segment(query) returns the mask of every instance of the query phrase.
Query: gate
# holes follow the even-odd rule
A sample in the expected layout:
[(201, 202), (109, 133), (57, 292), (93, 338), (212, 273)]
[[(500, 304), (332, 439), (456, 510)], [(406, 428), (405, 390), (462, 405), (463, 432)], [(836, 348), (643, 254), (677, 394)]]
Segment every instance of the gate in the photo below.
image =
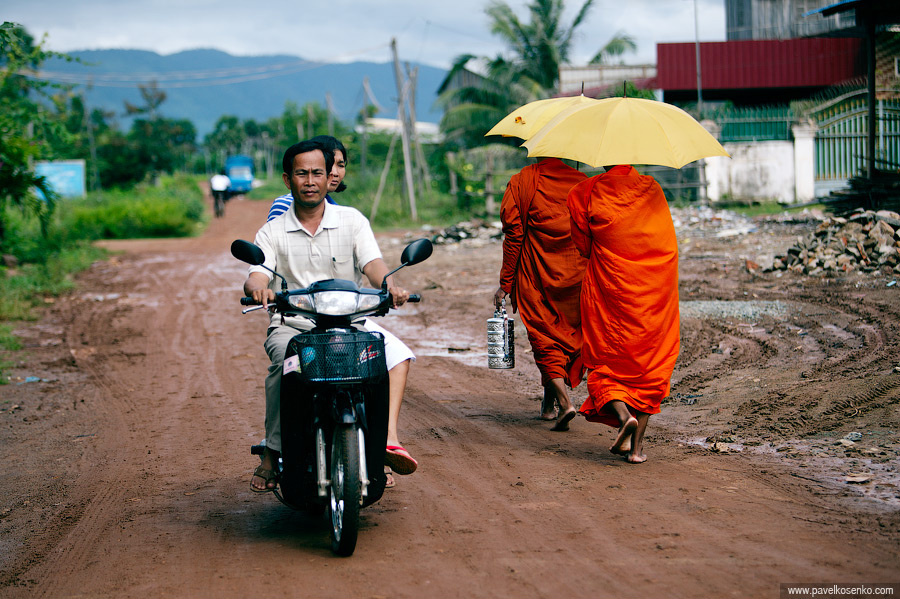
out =
[[(828, 191), (846, 186), (849, 179), (865, 171), (868, 112), (867, 90), (856, 90), (830, 100), (814, 108), (808, 115), (817, 123), (815, 147), (815, 175), (817, 195), (826, 195)], [(884, 170), (897, 170), (900, 166), (900, 99), (877, 99), (876, 116), (875, 167)]]

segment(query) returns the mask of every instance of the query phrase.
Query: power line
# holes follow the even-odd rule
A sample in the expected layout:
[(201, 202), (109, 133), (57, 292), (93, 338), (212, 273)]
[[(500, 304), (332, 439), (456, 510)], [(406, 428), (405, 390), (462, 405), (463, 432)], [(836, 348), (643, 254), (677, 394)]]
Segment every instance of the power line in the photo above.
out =
[(328, 61), (314, 61), (303, 60), (253, 67), (233, 67), (229, 68), (187, 71), (129, 73), (104, 72), (96, 73), (80, 73), (40, 70), (21, 70), (20, 74), (30, 78), (66, 84), (120, 88), (131, 88), (136, 86), (155, 82), (169, 89), (219, 86), (267, 79), (339, 64), (345, 59), (356, 55), (365, 54), (377, 49), (390, 47), (388, 42), (379, 45), (339, 55)]

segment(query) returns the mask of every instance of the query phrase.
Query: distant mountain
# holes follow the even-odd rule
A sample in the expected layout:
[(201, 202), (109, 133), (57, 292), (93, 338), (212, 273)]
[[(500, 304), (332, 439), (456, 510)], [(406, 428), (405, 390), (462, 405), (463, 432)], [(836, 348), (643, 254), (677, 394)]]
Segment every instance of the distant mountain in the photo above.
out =
[[(211, 130), (220, 116), (229, 115), (260, 121), (282, 114), (286, 101), (292, 101), (301, 106), (311, 101), (326, 106), (326, 93), (330, 93), (337, 119), (351, 123), (364, 105), (363, 79), (368, 76), (371, 90), (382, 109), (377, 116), (396, 119), (398, 97), (392, 63), (357, 62), (341, 64), (315, 63), (295, 56), (281, 55), (238, 57), (216, 50), (200, 49), (165, 55), (139, 50), (104, 50), (76, 51), (67, 53), (83, 62), (77, 63), (54, 59), (45, 63), (43, 71), (55, 81), (78, 83), (90, 107), (114, 111), (124, 128), (130, 123), (123, 115), (125, 100), (138, 106), (143, 104), (136, 82), (155, 80), (168, 97), (158, 110), (164, 117), (189, 119), (197, 127), (199, 140)], [(438, 88), (446, 74), (445, 70), (425, 65), (412, 64), (409, 68), (418, 67), (416, 102), (417, 121), (438, 123), (442, 114), (435, 104)]]

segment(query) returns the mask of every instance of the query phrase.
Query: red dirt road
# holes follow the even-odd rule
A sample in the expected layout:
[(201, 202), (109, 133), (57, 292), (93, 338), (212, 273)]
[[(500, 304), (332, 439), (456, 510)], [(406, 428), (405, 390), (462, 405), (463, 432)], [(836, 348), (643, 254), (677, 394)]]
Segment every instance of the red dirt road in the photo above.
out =
[[(738, 271), (738, 254), (767, 235), (742, 239), (739, 250), (699, 239), (682, 248), (682, 300), (802, 302), (790, 319), (763, 313), (747, 328), (732, 318), (714, 320), (684, 309), (682, 354), (673, 381), (673, 398), (650, 423), (646, 463), (635, 467), (608, 452), (613, 430), (576, 419), (569, 433), (552, 432), (539, 419), (539, 382), (521, 330), (515, 371), (487, 370), (485, 328), (499, 267), (500, 247), (437, 246), (433, 259), (399, 273), (403, 283), (426, 299), (383, 320), (417, 351), (401, 419), (401, 439), (421, 465), (364, 512), (359, 542), (352, 558), (336, 558), (330, 552), (326, 520), (310, 519), (248, 489), (256, 459), (248, 451), (263, 435), (264, 314), (241, 315), (238, 300), (246, 267), (228, 255), (233, 238), (252, 239), (269, 206), (235, 199), (201, 238), (110, 243), (124, 252), (81, 276), (79, 292), (52, 305), (43, 320), (20, 331), (27, 348), (14, 356), (13, 383), (0, 389), (0, 598), (362, 597), (407, 598), (778, 597), (780, 583), (900, 583), (896, 473), (898, 441), (897, 329), (900, 294), (877, 283), (759, 279)], [(834, 443), (849, 431), (863, 431), (862, 445), (876, 453), (834, 453)], [(397, 264), (402, 235), (380, 235), (387, 264)], [(850, 486), (842, 476), (863, 469), (873, 481)], [(712, 452), (705, 438), (717, 435), (729, 452)], [(854, 399), (856, 412), (838, 419), (845, 398)]]

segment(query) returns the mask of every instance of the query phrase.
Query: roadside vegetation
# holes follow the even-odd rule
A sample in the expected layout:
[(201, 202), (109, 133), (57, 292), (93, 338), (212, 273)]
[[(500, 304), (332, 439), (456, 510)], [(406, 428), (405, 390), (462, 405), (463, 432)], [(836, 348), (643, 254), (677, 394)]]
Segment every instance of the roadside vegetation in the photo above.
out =
[[(299, 139), (327, 133), (339, 138), (349, 150), (347, 190), (335, 198), (341, 204), (353, 206), (370, 218), (376, 230), (448, 225), (463, 220), (494, 218), (508, 176), (526, 164), (524, 153), (509, 140), (485, 139), (482, 132), (516, 105), (552, 96), (573, 38), (596, 0), (580, 0), (575, 18), (568, 22), (563, 18), (565, 0), (529, 0), (526, 21), (520, 20), (506, 2), (491, 0), (486, 9), (492, 32), (504, 41), (508, 51), (493, 58), (460, 56), (445, 82), (440, 100), (445, 109), (440, 141), (413, 138), (413, 190), (406, 189), (404, 158), (395, 134), (360, 126), (377, 111), (369, 105), (347, 122), (335, 118), (323, 105), (286, 102), (282, 113), (263, 122), (224, 114), (201, 140), (192, 122), (166, 117), (166, 91), (153, 84), (138, 86), (139, 100), (125, 103), (120, 112), (89, 107), (80, 88), (54, 84), (35, 75), (49, 58), (72, 60), (68, 55), (50, 51), (18, 24), (5, 22), (0, 27), (0, 349), (15, 349), (17, 342), (12, 332), (17, 321), (36, 318), (38, 307), (73, 288), (73, 275), (104, 255), (92, 244), (93, 240), (194, 235), (202, 230), (212, 213), (200, 186), (234, 154), (252, 157), (259, 186), (247, 198), (266, 202), (286, 192), (280, 177), (282, 151)], [(34, 167), (38, 161), (84, 161), (87, 194), (80, 198), (60, 197)], [(596, 62), (606, 62), (635, 49), (632, 38), (620, 31), (594, 56)], [(476, 75), (471, 85), (451, 85), (476, 59), (487, 66), (487, 79)], [(128, 128), (121, 127), (119, 117), (127, 118)], [(0, 382), (4, 380), (0, 356)]]

